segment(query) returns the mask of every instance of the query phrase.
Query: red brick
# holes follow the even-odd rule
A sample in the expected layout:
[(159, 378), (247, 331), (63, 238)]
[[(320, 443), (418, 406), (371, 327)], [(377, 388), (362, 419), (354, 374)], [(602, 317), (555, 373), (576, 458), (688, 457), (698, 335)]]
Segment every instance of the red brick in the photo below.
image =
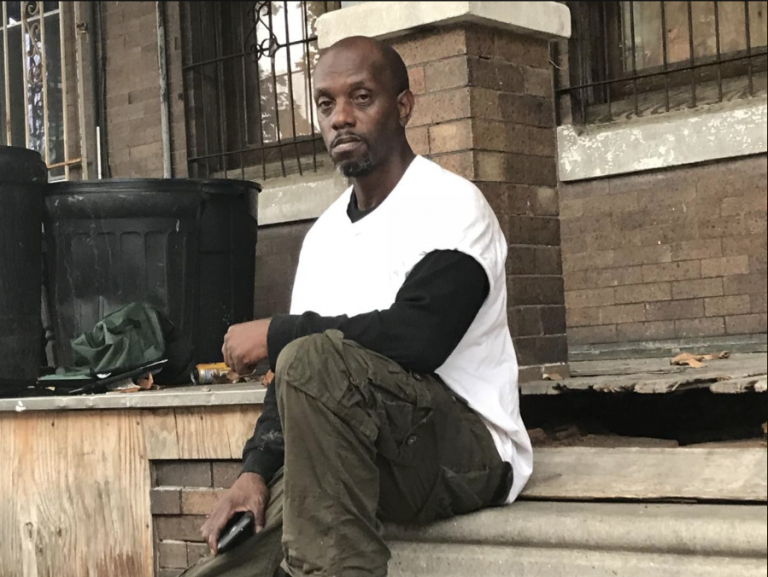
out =
[(669, 301), (650, 303), (645, 303), (646, 316), (647, 320), (651, 321), (664, 320), (691, 319), (704, 317), (704, 302), (701, 298), (696, 300), (680, 301)]
[(612, 286), (611, 288), (579, 290), (569, 291), (565, 293), (566, 306), (573, 309), (592, 307), (610, 306), (616, 303), (615, 296), (615, 290)]
[(723, 295), (723, 282), (721, 278), (710, 278), (708, 279), (700, 279), (684, 281), (677, 281), (672, 283), (672, 291), (673, 299), (678, 300), (706, 297), (720, 296)]
[(610, 268), (614, 263), (614, 251), (611, 250), (607, 251), (600, 251), (576, 253), (569, 254), (563, 253), (563, 266), (565, 271), (577, 271), (598, 268)]
[(187, 543), (187, 553), (189, 565), (191, 566), (196, 563), (202, 559), (210, 556), (210, 552), (206, 544), (196, 543)]
[(724, 283), (724, 292), (725, 296), (743, 294), (766, 294), (766, 275), (754, 274), (744, 275), (726, 277), (723, 279)]
[(735, 256), (701, 260), (701, 271), (702, 277), (717, 277), (739, 275), (750, 273), (749, 266), (749, 257), (745, 255)]
[(569, 327), (596, 326), (601, 325), (601, 312), (599, 307), (585, 308), (574, 308), (566, 307), (566, 320), (568, 328)]
[(616, 324), (637, 322), (646, 320), (645, 308), (644, 304), (629, 304), (625, 305), (620, 305), (604, 307), (600, 307), (601, 324)]
[(169, 461), (155, 464), (155, 486), (194, 487), (210, 487), (212, 482), (211, 469), (211, 462)]
[(510, 330), (513, 337), (539, 336), (543, 334), (543, 329), (541, 319), (540, 307), (532, 306), (525, 307), (514, 307), (509, 310), (509, 318)]
[(496, 181), (507, 182), (516, 184), (546, 186), (552, 187), (556, 186), (556, 168), (554, 158), (522, 155), (483, 151), (475, 152), (477, 179), (483, 181)]
[(560, 305), (564, 304), (564, 298), (563, 281), (562, 277), (556, 276), (513, 276), (508, 279), (509, 303), (512, 306), (541, 305)]
[(414, 35), (410, 35), (406, 38), (393, 40), (391, 44), (400, 55), (408, 66), (428, 62), (459, 55), (466, 54), (467, 46), (464, 30), (458, 28), (444, 29), (433, 31), (428, 31)]
[(532, 95), (548, 98), (553, 98), (553, 72), (548, 68), (534, 68), (525, 66), (522, 70), (525, 83), (525, 92)]
[(511, 275), (532, 275), (536, 274), (535, 247), (531, 246), (517, 245), (509, 245), (508, 254), (506, 265), (507, 273)]
[(702, 239), (678, 242), (671, 245), (672, 251), (672, 257), (674, 261), (715, 258), (723, 256), (722, 240), (718, 238), (713, 239)]
[(470, 93), (468, 88), (458, 88), (434, 93), (430, 93), (417, 97), (409, 126), (415, 127), (471, 117), (470, 106)]
[(721, 212), (722, 216), (728, 216), (736, 214), (745, 214), (755, 212), (765, 214), (768, 209), (768, 196), (763, 190), (762, 193), (746, 195), (737, 197), (731, 197), (723, 199), (721, 206)]
[(230, 488), (238, 478), (242, 469), (242, 463), (239, 461), (233, 461), (231, 462), (214, 462), (212, 466), (213, 483), (213, 487), (218, 488)]
[(737, 295), (739, 296), (718, 297), (705, 299), (705, 308), (706, 316), (722, 316), (746, 314), (751, 312), (751, 307), (750, 296), (746, 295)]
[(415, 128), (408, 128), (406, 131), (407, 138), (415, 154), (425, 156), (430, 155), (430, 144), (429, 131), (428, 127), (419, 127)]
[(748, 256), (757, 252), (765, 252), (768, 248), (768, 241), (766, 235), (751, 235), (747, 236), (731, 237), (722, 239), (723, 251), (723, 256), (735, 256), (747, 254)]
[(768, 330), (768, 316), (765, 314), (750, 314), (746, 315), (730, 316), (726, 317), (726, 332), (731, 335), (740, 334), (745, 334), (766, 333)]
[(643, 281), (647, 283), (652, 282), (660, 282), (693, 279), (700, 278), (701, 268), (700, 261), (683, 261), (679, 262), (645, 265), (642, 267)]
[(506, 227), (505, 232), (507, 240), (510, 244), (527, 245), (536, 245), (554, 247), (559, 247), (560, 241), (560, 224), (559, 219), (547, 217), (533, 217), (517, 215), (513, 215), (502, 219)]
[(623, 342), (658, 340), (670, 339), (676, 337), (674, 321), (657, 321), (655, 322), (643, 322), (622, 324), (617, 326), (617, 335), (618, 341)]
[(601, 326), (574, 328), (568, 328), (568, 337), (569, 343), (576, 344), (585, 344), (612, 343), (617, 341), (617, 332), (615, 324), (606, 326)]
[(615, 298), (617, 304), (649, 302), (671, 300), (672, 296), (671, 287), (670, 283), (653, 283), (651, 284), (616, 287)]
[(182, 541), (161, 541), (157, 546), (157, 554), (159, 567), (166, 569), (170, 568), (181, 569), (186, 569), (188, 566), (187, 551), (187, 544)]
[(768, 296), (765, 292), (761, 294), (754, 294), (750, 295), (750, 313), (764, 313), (768, 312)]
[(203, 542), (200, 530), (206, 519), (206, 516), (161, 516), (155, 518), (157, 533), (157, 538), (161, 540), (175, 540), (197, 542)]
[(561, 199), (560, 206), (560, 215), (563, 220), (577, 217), (581, 217), (585, 214), (584, 207), (584, 200), (576, 199)]
[(456, 57), (427, 63), (424, 68), (426, 85), (426, 90), (432, 92), (459, 87), (464, 87), (469, 85), (469, 68), (470, 64), (466, 56), (462, 55)]
[(474, 154), (468, 151), (455, 153), (443, 154), (431, 157), (433, 161), (445, 169), (469, 180), (474, 180), (476, 176), (474, 161)]
[(525, 90), (523, 71), (518, 64), (496, 59), (492, 60), (472, 57), (468, 60), (469, 70), (469, 82), (471, 86), (486, 88), (510, 93), (523, 94)]
[(542, 328), (545, 335), (561, 335), (566, 333), (566, 308), (563, 306), (545, 306), (540, 308)]
[(568, 356), (567, 341), (565, 335), (558, 335), (556, 336), (542, 336), (526, 337), (514, 339), (514, 344), (520, 367), (527, 366), (556, 363), (562, 363), (567, 362)]
[(642, 271), (642, 267), (625, 267), (623, 268), (614, 268), (598, 270), (588, 270), (572, 272), (565, 277), (567, 290), (577, 290), (582, 289), (643, 284)]
[(461, 121), (440, 124), (428, 127), (429, 139), (428, 146), (433, 154), (466, 150), (474, 148), (473, 137), (472, 123), (470, 119), (460, 120)]
[(420, 95), (425, 93), (426, 89), (425, 74), (425, 70), (423, 66), (415, 66), (408, 69), (410, 88), (411, 92), (415, 95)]
[(223, 489), (186, 489), (181, 492), (181, 507), (183, 515), (210, 515), (216, 504), (226, 490)]
[(151, 513), (154, 515), (177, 515), (181, 513), (181, 501), (180, 490), (158, 489), (153, 489), (150, 493)]
[(675, 320), (676, 337), (680, 338), (687, 338), (713, 336), (719, 336), (725, 334), (725, 326), (723, 317), (713, 317), (709, 318), (702, 318), (686, 320)]
[(537, 186), (529, 186), (507, 183), (506, 185), (508, 192), (508, 210), (510, 215), (544, 216), (551, 216), (555, 217), (559, 215), (558, 193), (557, 188)]
[(672, 261), (672, 253), (670, 245), (656, 245), (658, 246), (640, 247), (628, 247), (615, 250), (615, 257), (614, 262), (620, 266), (629, 266), (645, 264), (668, 263)]
[(536, 274), (545, 275), (562, 275), (563, 271), (562, 266), (561, 252), (559, 246), (540, 246), (535, 248)]

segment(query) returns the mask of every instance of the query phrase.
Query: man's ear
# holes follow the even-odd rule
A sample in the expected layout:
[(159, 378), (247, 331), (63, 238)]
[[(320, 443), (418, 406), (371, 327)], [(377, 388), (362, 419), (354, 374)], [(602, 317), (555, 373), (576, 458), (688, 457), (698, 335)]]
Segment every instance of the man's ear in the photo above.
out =
[(406, 90), (399, 94), (397, 100), (401, 127), (405, 127), (408, 124), (412, 115), (415, 103), (415, 99), (413, 94), (410, 90)]

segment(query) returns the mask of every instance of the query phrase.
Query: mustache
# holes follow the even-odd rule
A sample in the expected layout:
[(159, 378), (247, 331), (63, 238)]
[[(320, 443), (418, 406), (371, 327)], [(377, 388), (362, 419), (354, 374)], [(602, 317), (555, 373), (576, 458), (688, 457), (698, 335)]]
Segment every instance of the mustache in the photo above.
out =
[(357, 134), (351, 132), (339, 133), (333, 140), (331, 144), (331, 148), (335, 148), (341, 141), (345, 141), (350, 142), (354, 141), (365, 142), (363, 138)]

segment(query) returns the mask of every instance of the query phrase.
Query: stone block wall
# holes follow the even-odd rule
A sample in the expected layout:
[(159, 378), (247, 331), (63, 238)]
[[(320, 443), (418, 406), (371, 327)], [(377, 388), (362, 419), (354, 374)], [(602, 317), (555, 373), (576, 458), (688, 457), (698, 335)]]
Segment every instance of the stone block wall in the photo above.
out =
[(766, 197), (767, 156), (759, 156), (646, 173), (561, 185), (562, 242), (569, 338), (572, 346), (766, 333)]

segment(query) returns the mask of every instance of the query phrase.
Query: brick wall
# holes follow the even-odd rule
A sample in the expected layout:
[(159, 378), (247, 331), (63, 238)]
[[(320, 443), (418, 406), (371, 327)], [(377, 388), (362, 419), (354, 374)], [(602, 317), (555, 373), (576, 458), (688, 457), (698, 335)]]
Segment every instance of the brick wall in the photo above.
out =
[(291, 223), (260, 227), (258, 234), (254, 299), (254, 318), (264, 318), (283, 313), (289, 312), (291, 295), (297, 267), (300, 248), (306, 234), (314, 221)]
[(576, 345), (766, 333), (766, 155), (698, 166), (571, 184), (561, 184), (562, 243), (569, 341)]
[(509, 244), (508, 277), (510, 326), (521, 365), (539, 366), (567, 360), (556, 168), (553, 93), (548, 47), (545, 41), (478, 26), (459, 26), (410, 35), (391, 43), (408, 65), (412, 90), (416, 96), (416, 107), (407, 132), (414, 150), (478, 185), (495, 211)]
[[(104, 2), (104, 26), (103, 35), (106, 59), (106, 103), (110, 169), (113, 177), (163, 177), (163, 165), (157, 41), (157, 22), (155, 4), (151, 2)], [(166, 2), (166, 45), (169, 74), (169, 96), (171, 116), (171, 136), (175, 176), (186, 176), (186, 139), (184, 129), (183, 91), (181, 69), (181, 48), (179, 2)]]
[(157, 461), (152, 464), (152, 488), (150, 501), (154, 527), (154, 557), (156, 577), (178, 577), (182, 570), (210, 553), (200, 534), (200, 528), (223, 492), (233, 484), (241, 470), (241, 461)]

